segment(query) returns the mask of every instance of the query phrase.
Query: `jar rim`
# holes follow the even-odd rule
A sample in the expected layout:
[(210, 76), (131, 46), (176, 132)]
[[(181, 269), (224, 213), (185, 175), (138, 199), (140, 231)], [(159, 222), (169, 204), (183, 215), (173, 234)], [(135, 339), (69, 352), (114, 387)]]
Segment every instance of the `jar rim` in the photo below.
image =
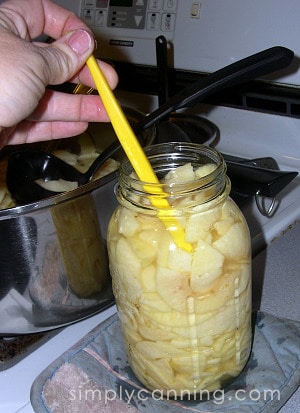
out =
[[(115, 189), (115, 193), (119, 203), (124, 206), (129, 205), (139, 210), (148, 211), (156, 211), (158, 207), (153, 207), (153, 200), (168, 199), (170, 206), (168, 213), (169, 215), (173, 209), (173, 214), (181, 213), (181, 209), (195, 211), (195, 208), (208, 208), (212, 205), (220, 202), (229, 195), (231, 185), (226, 173), (226, 164), (221, 154), (214, 149), (204, 145), (191, 143), (170, 142), (166, 143), (153, 145), (145, 148), (145, 153), (159, 182), (144, 182), (139, 179), (134, 172), (133, 167), (128, 159), (124, 160), (120, 167), (119, 182)], [(216, 168), (209, 168), (205, 171), (201, 171), (197, 172), (198, 167), (214, 164)], [(178, 167), (186, 165), (187, 163), (191, 163), (187, 167), (186, 171), (176, 171)], [(175, 171), (175, 179), (174, 180), (166, 174)], [(195, 172), (191, 174), (191, 168)]]
[[(193, 166), (199, 166), (212, 163), (216, 166), (215, 169), (202, 177), (188, 181), (172, 184), (172, 187), (179, 188), (188, 184), (191, 184), (199, 186), (203, 185), (208, 181), (212, 181), (221, 175), (225, 175), (226, 171), (226, 165), (223, 156), (215, 149), (201, 144), (181, 142), (170, 142), (166, 143), (163, 143), (151, 145), (144, 148), (144, 151), (151, 165), (159, 178), (168, 172), (186, 163), (191, 162)], [(142, 182), (133, 174), (134, 170), (128, 158), (125, 158), (122, 162), (119, 169), (120, 175), (122, 175), (132, 182), (138, 183), (141, 185), (146, 185), (149, 190), (152, 186), (157, 187), (158, 183)]]

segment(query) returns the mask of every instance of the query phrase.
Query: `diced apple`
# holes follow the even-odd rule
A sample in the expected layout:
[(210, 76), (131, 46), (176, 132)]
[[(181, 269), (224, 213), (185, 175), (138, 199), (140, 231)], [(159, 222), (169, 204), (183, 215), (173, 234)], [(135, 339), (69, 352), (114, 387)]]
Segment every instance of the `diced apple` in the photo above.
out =
[(228, 259), (233, 260), (239, 260), (247, 258), (249, 255), (250, 244), (249, 235), (247, 228), (243, 222), (238, 222), (232, 226), (226, 233), (212, 244), (214, 248), (215, 248)]
[(222, 309), (213, 315), (212, 318), (205, 321), (197, 325), (197, 337), (201, 337), (206, 336), (208, 332), (213, 335), (219, 335), (229, 331), (234, 331), (236, 327), (235, 312), (230, 306), (225, 305)]
[(238, 218), (239, 213), (237, 213), (237, 208), (235, 202), (230, 198), (228, 198), (226, 202), (222, 205), (222, 220), (231, 219), (233, 219), (235, 222)]
[[(145, 381), (148, 388), (157, 389), (165, 389), (172, 388), (172, 384), (174, 383), (174, 374), (173, 370), (170, 365), (169, 360), (165, 358), (159, 359), (150, 360), (145, 357), (141, 352), (133, 348), (131, 352), (131, 356), (134, 361), (132, 365), (135, 373), (138, 379)], [(135, 365), (138, 368), (134, 368)]]
[(195, 179), (195, 176), (193, 168), (191, 164), (192, 163), (187, 163), (183, 165), (178, 167), (177, 168), (172, 170), (165, 176), (164, 181), (168, 183), (170, 182), (174, 183), (178, 183), (192, 181)]
[[(172, 368), (174, 369), (175, 375), (179, 373), (182, 374), (186, 374), (189, 378), (192, 373), (193, 373), (194, 365), (195, 360), (191, 357), (191, 352), (187, 350), (187, 354), (182, 356), (172, 357), (171, 364)], [(204, 355), (200, 353), (200, 351), (196, 354), (197, 368), (201, 371), (205, 370), (206, 364), (206, 359)]]
[(203, 165), (199, 167), (195, 170), (195, 174), (198, 178), (202, 178), (210, 174), (216, 169), (216, 165), (212, 164), (209, 164)]
[[(116, 250), (117, 262), (113, 263), (111, 261), (110, 266), (111, 270), (113, 279), (114, 291), (116, 295), (121, 296), (127, 293), (127, 299), (131, 302), (135, 302), (142, 293), (143, 292), (142, 285), (140, 278), (141, 268), (141, 264), (139, 260), (131, 248), (127, 240), (122, 236), (116, 244)], [(126, 262), (126, 266), (122, 263)]]
[(171, 308), (161, 297), (158, 293), (159, 292), (150, 292), (146, 293), (147, 292), (143, 293), (140, 300), (139, 305), (144, 307), (146, 308), (150, 307), (152, 312), (156, 310), (162, 312), (167, 312), (171, 310)]
[(136, 344), (136, 349), (145, 355), (148, 359), (158, 359), (165, 358), (170, 359), (170, 358), (183, 356), (187, 353), (184, 350), (178, 349), (172, 346), (168, 343), (164, 341), (158, 341), (156, 342), (145, 340)]
[(191, 290), (188, 281), (188, 277), (184, 274), (178, 271), (167, 268), (157, 267), (156, 279), (157, 291), (166, 303), (172, 308), (181, 312), (185, 312), (187, 308), (187, 299), (191, 294)]
[[(228, 353), (229, 358), (230, 357), (231, 357), (235, 351), (235, 342), (234, 344), (235, 337), (235, 333), (234, 331), (230, 331), (230, 332), (222, 334), (218, 336), (216, 336), (212, 345), (212, 353), (211, 353), (213, 357), (223, 357), (223, 355)], [(230, 352), (230, 356), (229, 357), (229, 352)]]
[(153, 327), (158, 326), (162, 328), (169, 328), (173, 330), (173, 328), (184, 328), (188, 323), (188, 318), (187, 314), (171, 309), (172, 310), (166, 312), (153, 310), (153, 308), (145, 305), (140, 308), (141, 314), (142, 312), (143, 317), (147, 323), (153, 325)]
[(186, 241), (191, 243), (196, 242), (200, 239), (205, 239), (209, 233), (213, 228), (214, 223), (220, 218), (221, 212), (221, 208), (215, 208), (210, 210), (190, 215), (187, 221), (185, 230), (186, 232)]
[(126, 328), (122, 330), (125, 338), (131, 346), (134, 345), (142, 340), (143, 340), (143, 338), (137, 331), (130, 328)]
[(77, 163), (77, 155), (70, 152), (66, 150), (56, 150), (52, 153), (60, 159), (69, 164), (73, 166), (75, 166)]
[(161, 231), (158, 229), (151, 229), (145, 230), (141, 229), (141, 231), (138, 236), (141, 240), (150, 245), (157, 250), (159, 241), (161, 236)]
[(152, 326), (148, 326), (144, 324), (139, 324), (138, 329), (140, 334), (143, 338), (144, 339), (154, 341), (160, 341), (164, 340), (169, 342), (174, 336), (174, 333), (171, 332), (164, 328), (164, 329), (161, 328), (156, 326), (155, 328)]
[(221, 311), (221, 308), (230, 300), (234, 297), (234, 293), (235, 287), (234, 283), (235, 273), (231, 273), (227, 272), (229, 273), (224, 273), (220, 276), (211, 290), (202, 294), (200, 293), (195, 300), (195, 309), (196, 313), (204, 314), (209, 313), (213, 311)]
[(140, 277), (141, 265), (140, 261), (132, 249), (128, 241), (122, 236), (117, 243), (116, 248), (116, 256), (118, 257), (118, 261), (122, 263), (126, 261), (126, 266), (124, 266), (124, 275), (126, 276), (126, 280), (130, 284), (131, 279), (133, 278), (138, 280)]
[(145, 292), (156, 292), (156, 269), (155, 265), (152, 264), (144, 268), (141, 272), (141, 281)]
[(173, 270), (175, 270), (180, 272), (191, 273), (192, 255), (191, 253), (179, 248), (175, 248), (170, 250), (169, 255), (168, 267)]
[(142, 267), (143, 268), (151, 264), (155, 258), (156, 256), (156, 248), (136, 236), (135, 236), (128, 238), (128, 240), (132, 249), (140, 263)]
[(164, 225), (160, 219), (156, 217), (151, 215), (147, 216), (146, 214), (137, 214), (136, 218), (141, 228), (141, 231), (145, 231), (150, 230), (160, 231), (165, 229)]
[(139, 230), (140, 226), (137, 219), (136, 218), (136, 214), (132, 211), (125, 208), (119, 208), (117, 212), (117, 217), (119, 225), (118, 232), (126, 237), (130, 237), (132, 236)]
[(93, 155), (96, 153), (96, 148), (94, 143), (88, 133), (82, 133), (77, 139), (77, 140), (81, 147), (81, 155), (85, 156), (90, 154)]
[(244, 291), (251, 283), (251, 272), (252, 268), (251, 266), (251, 262), (246, 262), (241, 264), (241, 270), (239, 282), (239, 289), (240, 293)]
[(229, 217), (230, 218), (223, 219), (215, 222), (214, 224), (214, 228), (216, 231), (218, 235), (218, 237), (222, 237), (230, 228), (234, 223), (234, 222), (233, 218)]
[[(189, 315), (172, 309), (167, 312), (157, 311), (153, 311), (153, 308), (149, 307), (148, 308), (142, 307), (141, 311), (146, 324), (149, 325), (153, 325), (154, 329), (157, 325), (161, 328), (165, 328), (177, 334), (174, 340), (182, 345), (182, 337), (189, 339), (189, 346), (191, 343), (190, 339), (191, 335), (191, 331), (189, 325), (190, 321), (189, 319)], [(199, 324), (211, 318), (217, 311), (205, 313), (195, 313), (195, 323)]]
[(127, 305), (127, 302), (123, 301), (125, 302), (121, 302), (118, 308), (118, 314), (121, 324), (121, 326), (126, 326), (126, 328), (132, 331), (137, 331), (138, 322), (137, 321), (139, 314), (135, 306), (136, 305), (131, 304)]
[(169, 259), (170, 246), (175, 243), (168, 231), (163, 231), (162, 235), (161, 233), (160, 244), (157, 253), (157, 263), (158, 267), (168, 267)]
[(191, 276), (190, 283), (191, 288), (194, 292), (199, 293), (209, 289), (213, 286), (218, 277), (222, 274), (222, 268), (224, 260), (224, 256), (215, 249), (205, 242), (201, 240), (199, 240), (196, 248), (193, 255)]

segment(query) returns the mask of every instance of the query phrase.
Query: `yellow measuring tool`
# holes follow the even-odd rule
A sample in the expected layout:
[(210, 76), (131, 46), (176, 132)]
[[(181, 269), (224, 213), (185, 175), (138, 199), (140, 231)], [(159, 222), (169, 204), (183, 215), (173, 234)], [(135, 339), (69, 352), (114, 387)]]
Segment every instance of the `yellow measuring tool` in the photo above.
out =
[[(161, 187), (158, 179), (152, 168), (152, 167), (130, 125), (119, 103), (115, 97), (93, 55), (87, 60), (87, 64), (101, 99), (109, 117), (112, 125), (122, 147), (139, 179), (143, 182), (154, 184), (158, 184), (157, 189), (157, 194), (161, 194), (161, 197), (153, 197), (149, 196), (150, 201), (154, 207), (160, 210), (164, 210), (171, 209), (170, 205)], [(169, 216), (166, 214), (159, 213), (159, 217), (164, 224), (169, 230), (177, 246), (191, 252), (193, 246), (185, 241), (185, 234), (182, 228), (174, 217)]]

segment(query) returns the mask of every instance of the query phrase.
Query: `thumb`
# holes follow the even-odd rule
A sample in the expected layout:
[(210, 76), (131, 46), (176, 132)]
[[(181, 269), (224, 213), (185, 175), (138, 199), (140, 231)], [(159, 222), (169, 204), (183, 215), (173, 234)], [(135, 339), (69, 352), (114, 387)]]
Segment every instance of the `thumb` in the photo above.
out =
[(40, 49), (40, 51), (47, 63), (48, 69), (48, 84), (60, 84), (65, 82), (74, 76), (85, 63), (88, 58), (93, 52), (95, 44), (94, 38), (90, 32), (82, 29), (80, 29), (69, 32), (59, 39), (47, 46)]

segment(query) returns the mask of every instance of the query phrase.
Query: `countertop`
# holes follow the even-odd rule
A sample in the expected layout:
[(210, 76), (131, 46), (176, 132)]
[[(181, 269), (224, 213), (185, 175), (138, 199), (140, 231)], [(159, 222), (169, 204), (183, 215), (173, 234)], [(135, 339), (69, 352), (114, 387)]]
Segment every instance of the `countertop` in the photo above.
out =
[[(276, 316), (290, 319), (300, 321), (300, 223), (298, 223), (272, 242), (269, 247), (253, 259), (253, 306)], [(299, 388), (280, 411), (280, 413), (300, 413), (300, 386)]]

